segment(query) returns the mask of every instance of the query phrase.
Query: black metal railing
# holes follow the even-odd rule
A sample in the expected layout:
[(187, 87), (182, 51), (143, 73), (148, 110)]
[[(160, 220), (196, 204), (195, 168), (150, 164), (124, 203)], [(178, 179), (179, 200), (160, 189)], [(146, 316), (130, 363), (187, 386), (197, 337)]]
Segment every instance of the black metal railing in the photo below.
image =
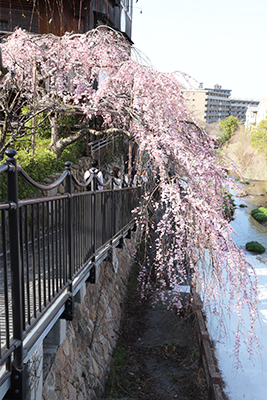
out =
[[(0, 166), (0, 174), (6, 173), (8, 190), (7, 201), (0, 204), (0, 342), (0, 386), (11, 386), (13, 398), (23, 399), (25, 395), (25, 374), (24, 364), (35, 345), (43, 336), (52, 319), (59, 314), (66, 319), (72, 320), (73, 297), (83, 282), (88, 281), (94, 282), (96, 266), (103, 260), (113, 247), (120, 243), (122, 238), (130, 233), (134, 225), (132, 211), (139, 203), (142, 188), (105, 189), (108, 184), (112, 184), (112, 176), (101, 191), (85, 191), (89, 183), (96, 187), (96, 177), (92, 174), (86, 183), (79, 183), (72, 173), (71, 163), (66, 163), (66, 169), (58, 180), (51, 185), (41, 185), (33, 181), (15, 161), (16, 150), (8, 149), (6, 153), (7, 157), (6, 162)], [(27, 182), (38, 190), (49, 191), (63, 183), (65, 184), (65, 194), (25, 200), (18, 200), (18, 174)], [(84, 191), (75, 192), (71, 189), (77, 185)]]

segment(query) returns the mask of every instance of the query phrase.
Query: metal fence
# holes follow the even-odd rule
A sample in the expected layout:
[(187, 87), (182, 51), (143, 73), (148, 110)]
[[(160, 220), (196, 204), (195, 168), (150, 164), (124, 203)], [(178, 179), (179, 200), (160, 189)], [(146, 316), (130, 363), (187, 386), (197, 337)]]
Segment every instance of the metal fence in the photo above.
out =
[[(86, 184), (78, 182), (71, 170), (71, 163), (66, 163), (66, 168), (62, 175), (54, 184), (48, 186), (35, 183), (15, 161), (16, 150), (11, 149), (6, 151), (7, 158), (5, 163), (0, 166), (0, 174), (7, 173), (8, 200), (0, 205), (0, 337), (1, 342), (0, 353), (0, 392), (5, 393), (11, 385), (12, 398), (25, 399), (25, 363), (30, 357), (37, 343), (47, 334), (52, 321), (59, 316), (68, 320), (72, 319), (74, 302), (73, 298), (85, 281), (95, 282), (95, 271), (100, 262), (104, 259), (114, 246), (121, 244), (123, 237), (129, 235), (134, 227), (132, 211), (139, 203), (142, 188), (125, 188), (117, 190), (85, 191), (88, 183), (97, 178), (91, 176)], [(23, 200), (18, 200), (18, 174), (26, 181), (37, 189), (48, 191), (64, 183), (66, 193), (62, 195)], [(72, 185), (78, 185), (83, 191), (72, 193)]]

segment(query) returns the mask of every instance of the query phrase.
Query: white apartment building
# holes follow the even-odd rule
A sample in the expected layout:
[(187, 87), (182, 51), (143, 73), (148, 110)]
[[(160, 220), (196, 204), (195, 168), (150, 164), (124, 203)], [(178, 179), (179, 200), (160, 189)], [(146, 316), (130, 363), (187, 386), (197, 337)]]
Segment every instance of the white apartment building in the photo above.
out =
[(222, 120), (231, 115), (235, 116), (241, 121), (245, 121), (247, 108), (250, 106), (257, 106), (260, 102), (252, 100), (232, 99), (230, 97), (231, 93), (231, 89), (223, 89), (220, 85), (216, 85), (212, 88), (203, 88), (203, 84), (200, 84), (198, 88), (189, 90), (183, 90), (186, 108), (193, 114), (196, 119), (204, 122), (211, 123)]
[(246, 120), (246, 115), (248, 108), (255, 108), (259, 105), (259, 101), (257, 101), (250, 99), (230, 99), (230, 115), (235, 116), (233, 117), (238, 117), (239, 121), (242, 121), (244, 124)]
[(246, 129), (252, 130), (250, 129), (254, 126), (258, 126), (260, 122), (266, 118), (267, 116), (267, 99), (262, 99), (259, 103), (257, 107), (249, 107), (246, 113), (246, 121), (245, 123)]
[(221, 85), (216, 85), (212, 88), (203, 88), (203, 84), (200, 84), (198, 88), (190, 90), (183, 90), (184, 100), (185, 98), (185, 104), (187, 108), (194, 116), (198, 120), (210, 123), (226, 118), (229, 114), (230, 105), (229, 101), (231, 90), (226, 89), (222, 89)]

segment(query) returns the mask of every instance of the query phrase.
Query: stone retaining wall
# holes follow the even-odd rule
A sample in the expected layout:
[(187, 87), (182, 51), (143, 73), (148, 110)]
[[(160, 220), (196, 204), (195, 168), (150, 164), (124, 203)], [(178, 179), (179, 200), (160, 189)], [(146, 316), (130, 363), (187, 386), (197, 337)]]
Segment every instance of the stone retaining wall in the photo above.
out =
[(128, 277), (133, 260), (136, 244), (135, 237), (136, 233), (132, 232), (132, 239), (124, 239), (124, 244), (122, 249), (117, 248), (113, 250), (113, 261), (103, 261), (97, 269), (97, 284), (86, 283), (86, 294), (79, 305), (77, 302), (73, 321), (67, 323), (67, 331), (65, 341), (53, 352), (49, 351), (49, 345), (46, 349), (45, 340), (43, 350), (45, 367), (43, 373), (44, 382), (42, 396), (42, 400), (90, 400), (103, 395), (105, 380), (111, 364), (113, 350), (116, 344), (127, 286)]
[[(84, 182), (84, 174), (86, 170), (90, 169), (91, 165), (92, 158), (90, 157), (81, 157), (81, 158), (78, 163), (79, 164), (73, 164), (71, 165), (73, 173), (76, 178), (79, 182)], [(54, 196), (58, 194), (64, 194), (65, 192), (65, 181), (57, 187), (49, 191), (48, 191), (47, 195), (50, 196)], [(62, 174), (62, 172), (50, 176), (49, 177), (44, 179), (44, 184), (45, 184), (49, 185), (55, 182)], [(82, 190), (84, 190), (78, 187), (73, 185), (72, 190), (75, 192)]]

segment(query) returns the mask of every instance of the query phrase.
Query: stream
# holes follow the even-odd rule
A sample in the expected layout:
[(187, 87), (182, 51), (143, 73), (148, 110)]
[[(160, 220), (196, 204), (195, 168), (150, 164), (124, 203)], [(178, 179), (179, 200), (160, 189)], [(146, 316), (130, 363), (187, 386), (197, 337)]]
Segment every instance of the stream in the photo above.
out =
[[(257, 259), (257, 255), (251, 253), (245, 250), (245, 243), (252, 241), (258, 241), (267, 249), (267, 226), (264, 226), (256, 221), (250, 214), (251, 210), (260, 206), (267, 206), (267, 182), (257, 181), (250, 181), (250, 185), (238, 182), (237, 185), (243, 192), (247, 192), (249, 195), (239, 198), (234, 196), (235, 206), (236, 206), (234, 219), (231, 223), (236, 233), (234, 239), (239, 248), (243, 250), (246, 256), (247, 261), (254, 267), (258, 278), (259, 298), (258, 306), (259, 314), (259, 320), (255, 323), (255, 328), (259, 343), (259, 349), (255, 349), (251, 360), (241, 337), (240, 359), (242, 363), (242, 368), (236, 370), (234, 363), (234, 332), (237, 326), (238, 321), (236, 315), (232, 314), (230, 319), (226, 318), (225, 321), (228, 334), (223, 339), (218, 336), (218, 329), (219, 323), (215, 316), (207, 313), (207, 321), (210, 334), (216, 345), (216, 355), (225, 385), (225, 390), (230, 400), (266, 400), (267, 396), (267, 370), (266, 366), (267, 362), (267, 264)], [(250, 327), (250, 323), (247, 312), (244, 315), (246, 332)], [(267, 250), (261, 256), (267, 259)], [(231, 194), (235, 194), (234, 183)], [(240, 207), (241, 204), (246, 205), (245, 208)]]
[[(233, 237), (237, 245), (245, 251), (245, 243), (252, 241), (257, 241), (267, 248), (267, 226), (264, 226), (255, 220), (250, 214), (252, 209), (262, 206), (267, 206), (267, 181), (250, 181), (250, 184), (244, 184), (237, 182), (237, 185), (240, 187), (241, 191), (248, 193), (249, 195), (239, 198), (234, 196), (234, 201), (236, 206), (234, 219), (231, 223), (237, 235)], [(240, 205), (246, 205), (247, 207), (241, 209)], [(233, 195), (237, 192), (233, 189)]]

